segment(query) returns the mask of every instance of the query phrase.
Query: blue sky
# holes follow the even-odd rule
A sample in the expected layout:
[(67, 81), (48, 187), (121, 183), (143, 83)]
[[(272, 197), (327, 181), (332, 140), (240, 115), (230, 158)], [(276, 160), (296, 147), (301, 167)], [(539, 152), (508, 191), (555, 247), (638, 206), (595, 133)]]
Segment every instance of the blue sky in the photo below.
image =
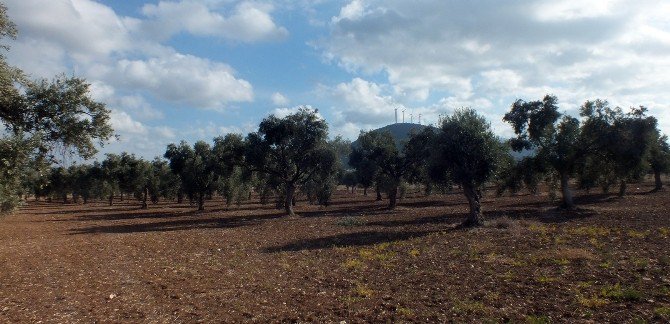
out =
[(577, 0), (456, 1), (354, 0), (350, 1), (306, 0), (239, 1), (235, 0), (172, 1), (6, 0), (9, 16), (19, 27), (19, 39), (9, 42), (8, 61), (36, 78), (50, 78), (59, 73), (84, 77), (92, 84), (92, 95), (112, 109), (112, 123), (121, 139), (103, 147), (102, 153), (126, 151), (149, 158), (163, 154), (166, 144), (184, 139), (192, 143), (230, 132), (249, 133), (269, 114), (286, 115), (302, 105), (313, 106), (330, 123), (330, 134), (354, 139), (361, 129), (373, 129), (393, 122), (394, 108), (406, 109), (406, 121), (412, 113), (416, 122), (435, 123), (439, 114), (447, 114), (460, 107), (473, 107), (489, 119), (496, 133), (506, 138), (512, 130), (500, 120), (515, 99), (537, 100), (547, 93), (557, 94), (563, 111), (574, 115), (585, 100), (603, 98), (620, 107), (644, 105), (658, 118), (663, 132), (670, 133), (670, 5), (667, 1)]

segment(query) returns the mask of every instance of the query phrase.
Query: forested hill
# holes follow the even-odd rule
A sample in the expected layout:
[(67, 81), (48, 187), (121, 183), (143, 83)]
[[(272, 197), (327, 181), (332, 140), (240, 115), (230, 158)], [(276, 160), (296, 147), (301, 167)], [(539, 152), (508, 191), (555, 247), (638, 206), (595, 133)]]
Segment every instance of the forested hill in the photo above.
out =
[[(376, 132), (389, 132), (395, 140), (397, 146), (400, 148), (404, 142), (408, 140), (411, 133), (417, 133), (421, 131), (427, 127), (433, 127), (424, 125), (412, 123), (394, 123), (371, 131)], [(358, 145), (358, 139), (352, 143), (352, 147)]]
[[(435, 127), (425, 125), (410, 123), (394, 123), (371, 131), (378, 132), (388, 132), (392, 135), (395, 140), (397, 147), (400, 149), (405, 142), (409, 139), (410, 134), (419, 132), (428, 127)], [(525, 157), (533, 155), (534, 150), (525, 150), (521, 152), (510, 151), (515, 160), (520, 160)], [(352, 143), (352, 147), (358, 146), (358, 139)]]

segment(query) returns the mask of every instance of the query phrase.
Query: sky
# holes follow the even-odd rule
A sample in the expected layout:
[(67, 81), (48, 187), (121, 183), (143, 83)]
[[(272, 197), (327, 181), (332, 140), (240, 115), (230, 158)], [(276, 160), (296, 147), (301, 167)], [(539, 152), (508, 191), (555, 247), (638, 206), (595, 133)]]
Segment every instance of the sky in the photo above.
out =
[(270, 115), (285, 116), (301, 106), (312, 106), (328, 121), (330, 137), (338, 135), (354, 140), (361, 130), (374, 129), (394, 122), (395, 108), (409, 122), (435, 124), (440, 116), (462, 107), (472, 107), (487, 118), (496, 134), (510, 138), (512, 130), (501, 118), (515, 100), (539, 100), (546, 94), (556, 94), (562, 112), (576, 116), (583, 101), (600, 98), (622, 108), (643, 105), (658, 119), (662, 132), (670, 132), (670, 0), (511, 0), (507, 1), (491, 0), (363, 0), (341, 1), (319, 0), (278, 0), (256, 1), (218, 0), (145, 1), (135, 0), (3, 0), (20, 33), (17, 39), (8, 43), (7, 61), (35, 78), (51, 79), (60, 74), (85, 78), (91, 85), (91, 96), (111, 109), (111, 123), (119, 137), (101, 148), (101, 154), (125, 151), (150, 159), (163, 154), (167, 144), (184, 140), (192, 143), (233, 132), (245, 134), (256, 130), (260, 121)]

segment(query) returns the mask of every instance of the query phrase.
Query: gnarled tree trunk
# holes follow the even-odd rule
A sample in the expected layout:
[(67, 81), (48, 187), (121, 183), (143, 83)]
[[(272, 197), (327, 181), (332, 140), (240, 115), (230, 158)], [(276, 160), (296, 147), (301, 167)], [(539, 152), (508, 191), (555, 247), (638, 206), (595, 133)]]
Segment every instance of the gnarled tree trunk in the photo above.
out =
[(376, 191), (376, 201), (380, 201), (382, 200), (381, 189), (379, 185), (377, 184), (375, 189)]
[(112, 206), (113, 205), (113, 201), (114, 195), (112, 194), (110, 194), (109, 199), (109, 206)]
[(470, 211), (468, 217), (463, 224), (465, 226), (483, 226), (483, 218), (481, 208), (481, 194), (472, 186), (468, 184), (462, 184), (463, 191), (468, 201)]

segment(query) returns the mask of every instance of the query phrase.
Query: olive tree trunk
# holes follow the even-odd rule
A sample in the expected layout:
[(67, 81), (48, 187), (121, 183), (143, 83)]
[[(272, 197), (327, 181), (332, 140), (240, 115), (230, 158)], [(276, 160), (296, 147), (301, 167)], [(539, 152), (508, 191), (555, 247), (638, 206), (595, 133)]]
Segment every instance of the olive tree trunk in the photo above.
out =
[(380, 201), (382, 200), (381, 189), (379, 185), (377, 184), (375, 189), (376, 191), (376, 201)]
[(625, 180), (621, 180), (620, 183), (619, 191), (618, 196), (621, 197), (625, 196), (627, 187), (627, 185)]
[(476, 190), (474, 186), (463, 184), (463, 191), (468, 201), (470, 211), (467, 218), (462, 225), (467, 226), (483, 226), (483, 218), (481, 208), (481, 194)]
[(199, 211), (203, 211), (205, 209), (204, 206), (205, 194), (204, 192), (200, 192), (198, 195), (198, 209)]
[(295, 215), (293, 208), (294, 204), (295, 185), (292, 183), (287, 183), (285, 187), (285, 195), (284, 208), (286, 212), (289, 217), (294, 217)]
[(659, 171), (654, 171), (655, 185), (655, 191), (658, 191), (662, 189), (663, 185), (661, 177), (661, 172)]
[(388, 207), (389, 209), (393, 209), (396, 207), (397, 203), (398, 186), (396, 185), (395, 185), (388, 191), (389, 203)]
[(148, 187), (145, 187), (143, 191), (143, 195), (142, 204), (141, 208), (144, 209), (148, 209), (147, 198), (148, 200)]
[(563, 202), (562, 207), (567, 208), (565, 209), (570, 209), (574, 208), (574, 203), (571, 190), (570, 191), (569, 184), (569, 175), (566, 173), (560, 175), (561, 180), (560, 178), (562, 196), (563, 198)]

